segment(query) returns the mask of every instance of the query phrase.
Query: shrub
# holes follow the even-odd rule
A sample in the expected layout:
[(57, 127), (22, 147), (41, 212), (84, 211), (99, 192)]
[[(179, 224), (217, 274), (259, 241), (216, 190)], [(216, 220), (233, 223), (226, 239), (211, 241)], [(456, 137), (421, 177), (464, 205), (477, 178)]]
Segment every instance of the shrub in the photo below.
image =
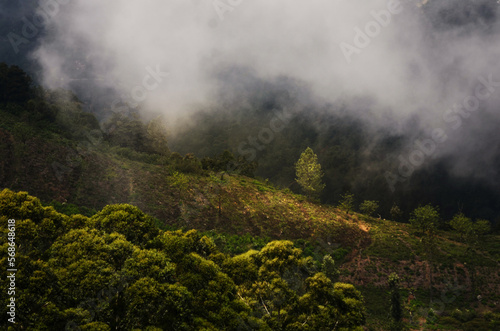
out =
[(339, 208), (343, 210), (344, 210), (348, 215), (350, 211), (352, 211), (354, 204), (354, 194), (349, 193), (345, 193), (342, 197), (338, 207)]
[(360, 206), (360, 208), (361, 212), (369, 216), (372, 216), (375, 211), (379, 208), (379, 205), (377, 201), (367, 200), (365, 200)]

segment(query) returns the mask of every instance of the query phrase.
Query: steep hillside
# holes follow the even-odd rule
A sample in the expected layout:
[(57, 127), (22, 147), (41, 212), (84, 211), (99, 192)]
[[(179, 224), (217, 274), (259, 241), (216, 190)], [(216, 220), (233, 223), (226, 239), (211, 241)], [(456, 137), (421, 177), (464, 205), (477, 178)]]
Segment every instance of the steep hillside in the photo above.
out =
[(466, 330), (478, 325), (486, 326), (491, 324), (499, 310), (500, 277), (499, 272), (500, 246), (499, 236), (489, 235), (483, 237), (473, 249), (460, 241), (459, 236), (448, 231), (438, 232), (437, 248), (432, 258), (428, 256), (420, 234), (408, 225), (371, 217), (312, 202), (287, 190), (280, 190), (263, 181), (239, 175), (203, 170), (199, 161), (188, 155), (184, 157), (175, 154), (168, 156), (140, 153), (128, 148), (113, 146), (103, 140), (80, 140), (70, 139), (29, 124), (16, 125), (12, 116), (5, 112), (2, 123), (1, 135), (2, 167), (1, 186), (17, 190), (27, 190), (61, 210), (71, 211), (70, 205), (74, 204), (74, 212), (99, 210), (109, 204), (131, 203), (156, 218), (157, 225), (166, 229), (197, 229), (213, 239), (221, 250), (230, 254), (242, 253), (254, 248), (259, 249), (273, 239), (291, 240), (307, 255), (319, 261), (329, 253), (339, 265), (339, 281), (355, 284), (366, 298), (368, 326), (375, 328), (387, 328), (389, 301), (386, 291), (388, 275), (394, 272), (400, 275), (407, 323), (435, 325), (445, 324)]

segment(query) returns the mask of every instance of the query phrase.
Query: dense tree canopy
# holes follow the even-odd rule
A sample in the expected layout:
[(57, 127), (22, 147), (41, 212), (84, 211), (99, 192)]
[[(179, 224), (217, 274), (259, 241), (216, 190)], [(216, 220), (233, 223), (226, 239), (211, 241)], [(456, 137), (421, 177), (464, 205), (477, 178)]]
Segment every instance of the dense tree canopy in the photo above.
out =
[[(23, 313), (16, 317), (16, 326), (23, 329), (52, 330), (163, 330), (331, 330), (360, 330), (365, 321), (364, 304), (361, 294), (350, 284), (336, 283), (328, 276), (335, 275), (332, 260), (322, 273), (310, 257), (304, 257), (301, 250), (288, 241), (272, 241), (259, 251), (252, 250), (237, 256), (222, 254), (212, 240), (196, 231), (162, 231), (155, 227), (152, 219), (131, 205), (110, 205), (90, 218), (80, 215), (69, 216), (57, 213), (52, 207), (43, 207), (39, 200), (23, 192), (15, 193), (6, 189), (0, 193), (0, 210), (1, 232), (6, 235), (8, 218), (16, 219), (16, 265), (19, 270), (16, 286), (16, 308)], [(3, 242), (1, 264), (6, 265), (8, 243)], [(5, 306), (9, 299), (6, 292), (2, 290), (1, 301)], [(3, 277), (0, 283), (5, 288), (7, 280)]]

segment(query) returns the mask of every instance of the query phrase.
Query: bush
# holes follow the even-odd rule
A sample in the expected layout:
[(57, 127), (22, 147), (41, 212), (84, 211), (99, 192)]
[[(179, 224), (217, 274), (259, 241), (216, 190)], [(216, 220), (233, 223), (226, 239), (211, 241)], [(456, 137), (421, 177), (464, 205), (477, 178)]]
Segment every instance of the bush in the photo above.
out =
[(459, 327), (461, 323), (456, 319), (450, 316), (444, 316), (439, 318), (439, 324), (446, 326)]
[(477, 316), (475, 311), (472, 309), (465, 309), (461, 310), (457, 308), (458, 309), (453, 310), (452, 314), (450, 315), (456, 319), (462, 322), (467, 322), (472, 320)]
[(201, 162), (191, 153), (187, 154), (183, 157), (175, 152), (171, 154), (170, 159), (172, 163), (174, 169), (180, 172), (187, 173), (200, 174), (204, 173)]
[(69, 203), (60, 203), (56, 201), (54, 201), (49, 204), (58, 212), (69, 216), (77, 214), (80, 214), (88, 217), (92, 217), (93, 215), (97, 213), (97, 211), (93, 209), (81, 206), (79, 206)]
[(339, 208), (343, 210), (344, 210), (348, 215), (350, 211), (352, 211), (354, 204), (354, 194), (349, 193), (345, 193), (342, 197), (338, 207)]
[(379, 205), (377, 201), (365, 200), (360, 206), (360, 211), (368, 216), (372, 216), (372, 215), (379, 207)]
[(128, 147), (120, 147), (115, 146), (112, 149), (116, 154), (120, 156), (128, 159), (134, 161), (142, 162), (152, 164), (164, 164), (167, 162), (167, 158), (164, 156), (156, 154), (151, 154), (143, 152), (139, 152), (132, 149)]
[(402, 212), (400, 208), (395, 204), (391, 207), (390, 212), (392, 221), (399, 221), (402, 216)]

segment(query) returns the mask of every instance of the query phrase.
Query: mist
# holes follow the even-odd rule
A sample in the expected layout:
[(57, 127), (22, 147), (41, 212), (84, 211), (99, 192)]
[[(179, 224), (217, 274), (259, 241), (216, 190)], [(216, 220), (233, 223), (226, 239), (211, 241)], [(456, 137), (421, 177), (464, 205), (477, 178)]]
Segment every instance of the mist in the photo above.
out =
[[(498, 177), (498, 170), (500, 142), (496, 135), (500, 122), (500, 65), (499, 5), (494, 1), (410, 1), (376, 0), (363, 2), (343, 0), (292, 1), (282, 0), (234, 0), (230, 1), (196, 0), (144, 1), (140, 2), (87, 0), (62, 3), (46, 28), (46, 35), (33, 55), (43, 68), (43, 81), (46, 86), (83, 89), (105, 98), (111, 109), (119, 102), (139, 107), (144, 114), (163, 114), (170, 123), (186, 122), (196, 111), (214, 109), (220, 102), (221, 91), (240, 94), (251, 81), (244, 75), (228, 83), (220, 73), (241, 67), (262, 81), (274, 81), (280, 77), (287, 77), (300, 83), (318, 104), (339, 103), (349, 104), (355, 116), (395, 134), (407, 134), (409, 143), (394, 159), (394, 173), (401, 181), (406, 178), (397, 172), (399, 156), (410, 160), (415, 138), (424, 141), (439, 136), (428, 159), (451, 158), (450, 171), (459, 176)], [(370, 100), (369, 108), (357, 107), (356, 100)], [(478, 93), (483, 96), (476, 106), (471, 98)], [(242, 88), (232, 88), (238, 83)]]

